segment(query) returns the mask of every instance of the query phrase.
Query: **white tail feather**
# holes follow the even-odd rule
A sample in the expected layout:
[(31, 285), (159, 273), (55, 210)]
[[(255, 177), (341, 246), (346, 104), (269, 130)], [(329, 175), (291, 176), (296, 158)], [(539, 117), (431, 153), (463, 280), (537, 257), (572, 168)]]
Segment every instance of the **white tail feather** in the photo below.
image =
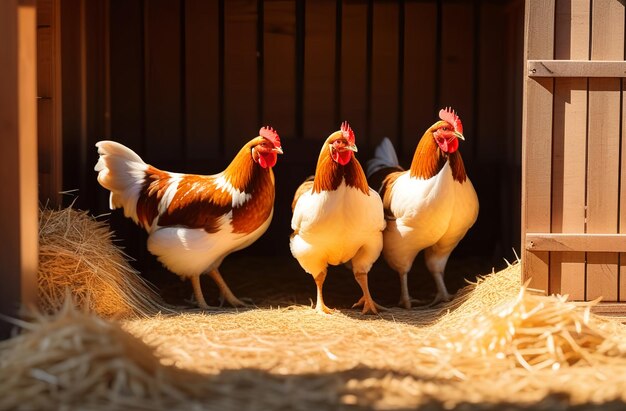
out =
[(395, 150), (389, 138), (384, 137), (380, 144), (376, 148), (374, 157), (366, 162), (366, 174), (368, 178), (377, 171), (386, 167), (399, 167), (399, 161)]
[(131, 218), (138, 224), (139, 223), (136, 211), (136, 207), (139, 196), (145, 180), (145, 172), (148, 166), (135, 152), (121, 144), (111, 141), (101, 141), (96, 144), (100, 157), (94, 169), (98, 172), (98, 182), (105, 188), (111, 191), (110, 200), (110, 208), (113, 209), (123, 207), (125, 216)]

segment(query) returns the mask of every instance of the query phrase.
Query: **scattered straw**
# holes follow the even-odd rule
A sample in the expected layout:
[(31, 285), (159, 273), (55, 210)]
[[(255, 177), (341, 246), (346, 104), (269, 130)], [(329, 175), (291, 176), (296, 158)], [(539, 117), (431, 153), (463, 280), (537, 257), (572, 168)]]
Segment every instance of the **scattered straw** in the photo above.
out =
[(58, 210), (43, 209), (40, 213), (39, 245), (40, 260), (38, 276), (39, 306), (43, 311), (53, 313), (63, 305), (69, 290), (75, 302), (80, 306), (87, 306), (99, 315), (107, 317), (125, 317), (133, 315), (147, 316), (167, 309), (156, 294), (129, 265), (125, 255), (112, 241), (112, 235), (106, 223), (94, 219), (85, 212), (69, 208)]
[(439, 404), (435, 409), (467, 403), (478, 404), (513, 402), (529, 405), (541, 401), (555, 401), (553, 394), (570, 404), (626, 400), (626, 344), (626, 328), (617, 322), (598, 317), (588, 311), (591, 305), (568, 302), (562, 297), (539, 296), (520, 287), (520, 265), (514, 265), (502, 271), (489, 275), (462, 290), (456, 300), (439, 310), (413, 310), (393, 309), (377, 317), (365, 317), (349, 310), (331, 315), (319, 315), (306, 306), (240, 311), (222, 311), (209, 314), (185, 313), (124, 322), (124, 328), (153, 346), (164, 362), (215, 377), (214, 384), (235, 384), (242, 370), (258, 369), (265, 372), (252, 382), (247, 380), (261, 408), (274, 409), (271, 398), (267, 398), (265, 381), (269, 376), (279, 376), (313, 394), (317, 386), (327, 387), (331, 405), (357, 405), (378, 409), (403, 408)]
[(121, 329), (118, 324), (104, 320), (90, 313), (79, 311), (68, 298), (62, 310), (52, 317), (38, 316), (34, 322), (20, 324), (26, 328), (21, 335), (0, 343), (0, 410), (31, 410), (82, 409), (126, 409), (134, 407), (145, 409), (162, 409), (191, 401), (202, 393), (200, 384), (190, 384), (191, 374), (175, 368), (163, 366), (153, 354), (153, 349)]

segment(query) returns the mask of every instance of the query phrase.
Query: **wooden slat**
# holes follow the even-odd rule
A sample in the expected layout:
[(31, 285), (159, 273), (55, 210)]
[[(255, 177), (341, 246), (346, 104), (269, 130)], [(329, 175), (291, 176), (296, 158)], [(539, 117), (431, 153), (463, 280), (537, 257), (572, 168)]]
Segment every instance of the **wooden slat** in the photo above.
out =
[(340, 96), (340, 119), (349, 121), (359, 140), (359, 136), (365, 136), (367, 124), (366, 112), (367, 108), (366, 64), (367, 32), (367, 2), (350, 2), (344, 1), (342, 8), (342, 32)]
[(157, 164), (168, 161), (181, 159), (184, 138), (181, 134), (181, 113), (180, 109), (181, 97), (180, 81), (181, 77), (180, 18), (180, 0), (152, 0), (145, 2), (145, 50), (146, 54), (145, 67), (145, 102), (146, 158), (150, 161)]
[[(617, 79), (594, 78), (589, 80), (589, 118), (587, 184), (587, 233), (616, 233), (618, 221), (620, 122), (620, 103), (621, 81)], [(591, 58), (596, 60), (623, 59), (624, 53), (624, 6), (618, 2), (593, 2)], [(598, 253), (588, 255), (587, 278), (587, 300), (602, 296), (605, 301), (616, 301), (618, 297), (618, 254)]]
[(36, 0), (37, 13), (36, 22), (38, 27), (46, 26), (50, 26), (53, 24), (54, 16), (54, 0)]
[(369, 135), (373, 142), (377, 142), (383, 137), (388, 137), (397, 145), (398, 138), (397, 134), (398, 130), (397, 120), (398, 98), (398, 5), (393, 2), (375, 1), (373, 8), (373, 27), (371, 94), (371, 114), (369, 120)]
[(113, 139), (129, 146), (141, 155), (145, 155), (143, 143), (144, 131), (143, 111), (144, 97), (143, 92), (144, 88), (143, 19), (143, 0), (128, 0), (126, 1), (111, 1), (110, 6), (111, 25), (110, 42), (110, 61), (111, 82), (110, 86), (111, 104), (111, 131)]
[(432, 63), (436, 61), (437, 33), (437, 6), (435, 2), (405, 2), (404, 60), (403, 121), (403, 137), (398, 151), (402, 153), (405, 166), (410, 163), (416, 147), (425, 130), (437, 120), (436, 93), (436, 86), (435, 82), (437, 65)]
[[(623, 140), (626, 129), (626, 93), (624, 92), (626, 85), (626, 80), (622, 79), (621, 84), (622, 82), (622, 123), (621, 127), (622, 133), (621, 137), (622, 141), (621, 148), (620, 181), (620, 199), (619, 222), (619, 233), (626, 233), (626, 145)], [(619, 272), (619, 301), (626, 301), (626, 253), (621, 253), (619, 259), (620, 263)]]
[[(524, 85), (523, 130), (524, 140), (522, 158), (522, 242), (526, 232), (549, 232), (551, 212), (551, 137), (552, 127), (553, 79), (534, 79), (526, 78)], [(553, 54), (554, 16), (555, 5), (554, 0), (528, 0), (526, 4), (526, 28), (525, 59), (552, 58)], [(524, 250), (522, 258), (522, 269), (524, 281), (532, 277), (530, 285), (533, 288), (548, 290), (548, 272), (549, 252), (530, 253)]]
[[(186, 157), (191, 160), (217, 159), (220, 155), (219, 150), (219, 98), (218, 94), (219, 74), (219, 23), (218, 0), (186, 0), (185, 5), (185, 95), (186, 153)], [(198, 173), (206, 173), (218, 170), (191, 170)]]
[(224, 115), (226, 162), (230, 160), (248, 140), (257, 135), (259, 128), (257, 69), (257, 2), (253, 0), (235, 0), (224, 2), (225, 13), (224, 78)]
[[(480, 9), (480, 21), (490, 23), (481, 25), (480, 30), (479, 43), (478, 70), (477, 109), (478, 135), (469, 135), (466, 131), (466, 138), (474, 141), (477, 147), (476, 152), (480, 162), (502, 163), (502, 157), (511, 141), (511, 138), (502, 138), (502, 133), (507, 127), (507, 111), (511, 109), (508, 105), (501, 103), (507, 99), (507, 89), (503, 87), (491, 87), (490, 84), (507, 84), (508, 69), (506, 65), (506, 54), (510, 49), (501, 47), (502, 41), (501, 34), (506, 31), (507, 20), (502, 18), (509, 6), (503, 2), (481, 2)], [(493, 203), (495, 207), (502, 207), (498, 202), (497, 193), (494, 193)], [(466, 149), (462, 143), (460, 149), (465, 156)], [(498, 178), (501, 176), (492, 176)]]
[(53, 91), (53, 67), (54, 61), (53, 50), (53, 28), (49, 26), (37, 28), (37, 93), (38, 97), (52, 97)]
[(607, 77), (626, 77), (626, 61), (587, 61), (571, 59), (573, 60), (531, 60), (527, 62), (528, 77), (548, 77), (552, 78), (565, 77), (584, 77), (588, 78)]
[(340, 125), (335, 123), (334, 115), (335, 109), (334, 87), (335, 83), (335, 58), (336, 2), (332, 0), (322, 0), (313, 2), (306, 2), (305, 15), (305, 52), (303, 121), (304, 137), (324, 141), (329, 134), (338, 129)]
[[(554, 99), (554, 106), (552, 186), (552, 232), (562, 233), (585, 232), (585, 187), (586, 169), (580, 165), (586, 162), (586, 141), (587, 85), (586, 79), (559, 78), (555, 80)], [(590, 1), (585, 0), (576, 2), (556, 1), (555, 57), (561, 59), (589, 59), (589, 23)], [(580, 252), (553, 253), (550, 262), (550, 293), (568, 294), (579, 301), (585, 298), (585, 254)]]
[(296, 7), (295, 0), (285, 1), (272, 0), (264, 2), (264, 32), (263, 39), (264, 43), (263, 78), (263, 125), (269, 124), (279, 131), (281, 138), (287, 139), (293, 138), (295, 134), (296, 64)]
[[(0, 175), (6, 176), (0, 187), (0, 198), (4, 199), (0, 208), (0, 240), (3, 245), (0, 249), (0, 258), (2, 269), (2, 287), (0, 291), (0, 313), (13, 317), (17, 316), (20, 306), (35, 307), (37, 296), (38, 238), (37, 160), (36, 67), (33, 63), (36, 59), (36, 13), (34, 1), (0, 1), (0, 58), (2, 62), (0, 80), (0, 134), (2, 138), (2, 148), (0, 152)], [(12, 325), (4, 321), (0, 325), (0, 339), (7, 338)]]
[(526, 250), (534, 252), (549, 251), (570, 252), (568, 251), (607, 252), (626, 252), (626, 234), (588, 234), (580, 232), (563, 234), (559, 233), (530, 233), (526, 234), (525, 245)]
[[(439, 103), (441, 107), (437, 108), (435, 114), (438, 112), (439, 108), (450, 106), (456, 110), (462, 120), (465, 134), (474, 129), (474, 67), (473, 62), (475, 45), (473, 36), (474, 28), (474, 8), (472, 2), (444, 2), (442, 9), (442, 39), (440, 87)], [(476, 142), (476, 138), (469, 138), (460, 144), (463, 157), (466, 163), (471, 163)]]

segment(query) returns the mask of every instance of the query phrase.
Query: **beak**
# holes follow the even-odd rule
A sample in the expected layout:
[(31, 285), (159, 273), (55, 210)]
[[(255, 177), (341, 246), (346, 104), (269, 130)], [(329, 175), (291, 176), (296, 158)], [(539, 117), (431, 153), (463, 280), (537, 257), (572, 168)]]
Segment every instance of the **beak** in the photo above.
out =
[(455, 131), (454, 134), (457, 138), (461, 140), (465, 140), (464, 135), (460, 133)]
[(346, 146), (345, 148), (354, 152), (358, 152), (357, 146), (355, 145), (348, 145), (350, 146)]
[(283, 154), (283, 151), (281, 147), (274, 147), (272, 150), (272, 151), (277, 153), (278, 154)]

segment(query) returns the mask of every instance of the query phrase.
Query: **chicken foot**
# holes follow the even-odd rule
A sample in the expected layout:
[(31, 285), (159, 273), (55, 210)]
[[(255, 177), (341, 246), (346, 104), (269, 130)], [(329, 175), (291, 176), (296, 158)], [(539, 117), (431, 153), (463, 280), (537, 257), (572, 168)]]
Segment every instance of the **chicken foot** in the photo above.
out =
[(232, 292), (217, 269), (215, 269), (208, 272), (209, 276), (214, 280), (219, 289), (220, 295), (220, 300), (223, 302), (225, 299), (232, 307), (245, 307), (249, 305), (245, 303), (236, 297)]
[(437, 272), (433, 274), (433, 275), (437, 288), (437, 294), (432, 302), (427, 306), (429, 307), (433, 306), (441, 302), (447, 302), (452, 300), (452, 296), (448, 292), (443, 279), (443, 272)]
[(377, 315), (379, 310), (382, 311), (386, 310), (386, 308), (374, 302), (369, 291), (368, 284), (368, 280), (367, 273), (361, 272), (362, 273), (356, 272), (358, 273), (354, 273), (356, 280), (360, 286), (363, 292), (363, 296), (352, 306), (352, 308), (363, 307), (362, 314), (372, 313)]
[(400, 300), (398, 304), (407, 309), (411, 309), (413, 303), (414, 303), (420, 306), (424, 306), (428, 304), (428, 302), (422, 300), (411, 298), (408, 291), (408, 273), (401, 273), (400, 276), (401, 293)]
[(313, 275), (317, 288), (317, 300), (315, 309), (318, 313), (327, 314), (332, 314), (334, 310), (330, 309), (324, 304), (322, 292), (323, 284), (325, 280), (327, 274), (326, 269), (316, 275)]

